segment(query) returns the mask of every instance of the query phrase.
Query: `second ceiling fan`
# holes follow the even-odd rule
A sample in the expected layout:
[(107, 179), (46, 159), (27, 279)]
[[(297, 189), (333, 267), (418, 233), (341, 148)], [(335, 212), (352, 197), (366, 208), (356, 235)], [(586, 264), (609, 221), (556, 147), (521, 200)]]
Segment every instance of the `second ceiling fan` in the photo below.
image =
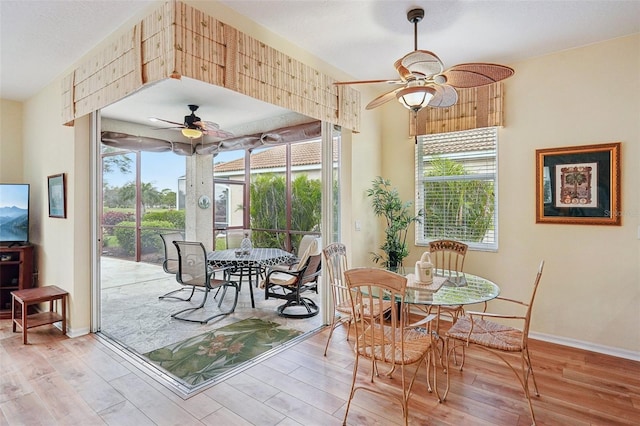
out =
[(405, 107), (415, 112), (427, 106), (445, 108), (454, 105), (458, 99), (456, 88), (470, 88), (484, 86), (508, 78), (514, 74), (514, 70), (506, 66), (488, 63), (468, 63), (456, 65), (446, 70), (437, 55), (427, 50), (417, 50), (417, 24), (424, 18), (424, 10), (420, 8), (410, 10), (407, 14), (407, 19), (414, 24), (414, 50), (396, 61), (394, 66), (400, 78), (396, 80), (381, 79), (377, 80), (345, 81), (333, 83), (339, 85), (380, 83), (394, 84), (401, 86), (375, 98), (367, 105), (365, 109), (373, 109), (395, 98)]
[(184, 121), (181, 123), (159, 118), (152, 118), (153, 121), (159, 121), (175, 125), (172, 127), (159, 128), (162, 129), (181, 129), (182, 134), (189, 139), (196, 139), (202, 137), (202, 135), (208, 135), (220, 139), (225, 139), (235, 136), (231, 133), (221, 129), (218, 124), (210, 121), (202, 121), (200, 117), (196, 116), (195, 113), (200, 106), (190, 104), (188, 107), (192, 114), (184, 116)]

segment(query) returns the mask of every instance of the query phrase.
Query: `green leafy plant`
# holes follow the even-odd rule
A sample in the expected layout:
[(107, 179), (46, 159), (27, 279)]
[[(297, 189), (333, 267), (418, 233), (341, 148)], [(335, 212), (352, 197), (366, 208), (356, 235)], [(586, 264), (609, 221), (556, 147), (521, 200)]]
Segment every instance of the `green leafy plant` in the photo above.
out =
[[(493, 218), (495, 207), (495, 194), (492, 182), (476, 179), (463, 179), (459, 180), (435, 180), (426, 182), (424, 186), (425, 228), (425, 237), (434, 239), (445, 238), (463, 241), (480, 242), (493, 225)], [(447, 158), (434, 158), (431, 162), (431, 170), (425, 175), (429, 177), (454, 176), (469, 175), (463, 164)]]
[(413, 222), (420, 222), (422, 215), (422, 211), (420, 211), (414, 216), (411, 211), (412, 202), (409, 201), (405, 202), (401, 199), (396, 188), (393, 188), (390, 181), (379, 176), (372, 181), (372, 187), (365, 193), (370, 197), (374, 212), (378, 217), (383, 216), (386, 222), (385, 237), (385, 243), (379, 248), (384, 252), (384, 256), (378, 253), (372, 253), (372, 258), (374, 262), (383, 264), (387, 269), (396, 270), (401, 266), (404, 259), (408, 256), (409, 252), (408, 246), (406, 241), (408, 228)]
[[(286, 185), (285, 176), (266, 173), (257, 176), (253, 179), (250, 188), (251, 203), (250, 208), (250, 221), (252, 229), (283, 230), (287, 228), (286, 193)], [(316, 179), (310, 179), (306, 174), (298, 175), (292, 182), (291, 207), (291, 229), (298, 231), (319, 231), (321, 216), (321, 207), (322, 191), (321, 182)], [(268, 231), (255, 231), (252, 235), (253, 242), (262, 247), (284, 247), (284, 233)], [(297, 248), (301, 235), (293, 235), (292, 244)]]
[[(163, 248), (163, 244), (157, 229), (171, 229), (173, 226), (171, 222), (165, 221), (144, 221), (140, 223), (142, 228), (141, 235), (142, 253), (160, 252)], [(117, 238), (119, 245), (127, 254), (132, 255), (135, 253), (135, 222), (122, 221), (114, 230), (114, 234)]]

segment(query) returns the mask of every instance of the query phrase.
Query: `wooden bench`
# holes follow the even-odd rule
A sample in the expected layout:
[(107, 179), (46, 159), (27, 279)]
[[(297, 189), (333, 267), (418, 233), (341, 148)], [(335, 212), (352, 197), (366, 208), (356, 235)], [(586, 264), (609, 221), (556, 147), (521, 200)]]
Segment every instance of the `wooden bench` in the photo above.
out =
[[(16, 333), (16, 325), (21, 327), (23, 335), (23, 343), (27, 345), (27, 329), (61, 321), (63, 335), (66, 334), (66, 305), (68, 292), (54, 285), (20, 290), (12, 292), (12, 331)], [(49, 312), (41, 312), (32, 314), (28, 314), (28, 306), (49, 301)], [(57, 313), (54, 308), (54, 302), (61, 299), (61, 314)], [(16, 309), (17, 304), (21, 305), (20, 316), (17, 316), (18, 312)]]

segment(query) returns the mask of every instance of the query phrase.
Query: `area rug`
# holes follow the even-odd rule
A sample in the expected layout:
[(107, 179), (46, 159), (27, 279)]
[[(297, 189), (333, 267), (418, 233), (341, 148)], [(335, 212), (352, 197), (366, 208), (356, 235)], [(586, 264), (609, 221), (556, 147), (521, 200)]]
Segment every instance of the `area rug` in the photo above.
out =
[(201, 384), (240, 366), (254, 358), (280, 346), (304, 333), (298, 330), (284, 328), (280, 324), (255, 318), (249, 318), (219, 328), (149, 352), (143, 355), (149, 360), (186, 384), (192, 386)]

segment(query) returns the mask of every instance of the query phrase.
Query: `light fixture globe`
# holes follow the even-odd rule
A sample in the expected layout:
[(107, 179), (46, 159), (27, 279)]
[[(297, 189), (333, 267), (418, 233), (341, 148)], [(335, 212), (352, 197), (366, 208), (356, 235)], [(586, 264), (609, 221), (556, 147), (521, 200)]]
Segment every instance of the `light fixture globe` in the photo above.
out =
[(183, 128), (181, 131), (184, 136), (190, 139), (194, 139), (198, 138), (202, 136), (202, 131), (198, 129), (188, 128)]
[(416, 113), (423, 108), (426, 107), (434, 96), (436, 92), (434, 88), (427, 86), (409, 86), (411, 87), (406, 87), (396, 93), (396, 96), (398, 100), (402, 105)]

